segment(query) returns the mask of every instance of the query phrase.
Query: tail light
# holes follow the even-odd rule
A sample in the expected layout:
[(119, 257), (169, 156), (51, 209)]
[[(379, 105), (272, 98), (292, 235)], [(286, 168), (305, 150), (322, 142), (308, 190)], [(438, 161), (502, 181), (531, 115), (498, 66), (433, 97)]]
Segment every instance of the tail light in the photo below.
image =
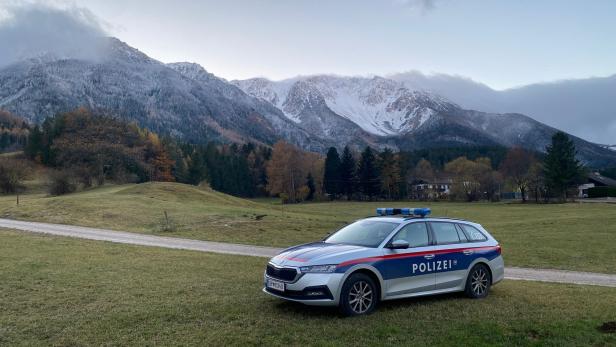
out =
[(499, 255), (501, 255), (502, 249), (500, 244), (499, 243), (496, 247), (496, 250)]

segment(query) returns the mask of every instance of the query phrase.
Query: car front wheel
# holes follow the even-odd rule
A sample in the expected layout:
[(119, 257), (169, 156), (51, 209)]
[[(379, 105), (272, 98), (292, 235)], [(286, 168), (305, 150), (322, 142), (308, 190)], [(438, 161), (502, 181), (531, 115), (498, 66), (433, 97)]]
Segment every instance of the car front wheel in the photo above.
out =
[(486, 265), (482, 264), (478, 264), (473, 267), (469, 273), (466, 283), (465, 291), (466, 295), (472, 298), (476, 299), (481, 298), (485, 298), (488, 294), (492, 281), (490, 272)]
[(344, 283), (341, 293), (340, 308), (342, 313), (347, 316), (354, 316), (368, 314), (372, 312), (376, 306), (378, 299), (378, 294), (376, 285), (370, 277), (364, 274), (357, 273), (351, 275)]

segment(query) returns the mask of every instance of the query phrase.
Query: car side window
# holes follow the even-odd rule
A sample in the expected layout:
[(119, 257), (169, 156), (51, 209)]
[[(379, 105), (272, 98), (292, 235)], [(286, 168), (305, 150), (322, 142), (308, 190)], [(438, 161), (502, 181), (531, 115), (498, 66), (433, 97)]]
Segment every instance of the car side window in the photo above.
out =
[(429, 241), (428, 230), (426, 224), (422, 222), (415, 222), (417, 223), (412, 223), (405, 226), (393, 237), (391, 241), (402, 240), (406, 240), (409, 244), (410, 247), (414, 247), (429, 246)]
[(435, 236), (437, 244), (446, 244), (459, 243), (460, 239), (458, 235), (458, 232), (454, 223), (442, 222), (432, 222), (430, 224)]
[(482, 241), (486, 241), (487, 239), (483, 233), (476, 228), (472, 226), (463, 224), (458, 225), (463, 229), (465, 233), (468, 237), (469, 241), (475, 242)]

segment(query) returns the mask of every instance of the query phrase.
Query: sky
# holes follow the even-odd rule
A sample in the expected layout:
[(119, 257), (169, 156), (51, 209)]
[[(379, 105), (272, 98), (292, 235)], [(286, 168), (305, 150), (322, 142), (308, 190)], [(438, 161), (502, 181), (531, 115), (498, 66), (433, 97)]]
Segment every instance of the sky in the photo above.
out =
[[(99, 36), (114, 36), (163, 63), (186, 61), (198, 63), (210, 72), (229, 80), (262, 77), (277, 80), (303, 75), (332, 74), (351, 76), (387, 75), (415, 70), (433, 76), (463, 76), (498, 90), (503, 90), (536, 83), (595, 77), (616, 76), (616, 0), (244, 0), (0, 0), (0, 67), (21, 59), (46, 52), (56, 56), (96, 59), (102, 57)], [(493, 95), (487, 88), (477, 85), (483, 94), (478, 97), (480, 104), (464, 104), (461, 95), (473, 91), (461, 86), (445, 96), (465, 107), (494, 112), (521, 112), (547, 124), (598, 143), (615, 143), (616, 133), (612, 89), (599, 81), (595, 90), (584, 83), (561, 102), (561, 92), (552, 92), (551, 110), (541, 102), (490, 109), (486, 104)]]
[[(504, 89), (537, 82), (611, 75), (616, 73), (616, 46), (613, 42), (616, 35), (616, 1), (536, 0), (271, 0), (165, 0), (42, 0), (33, 2), (87, 11), (89, 20), (96, 21), (96, 26), (163, 62), (190, 61), (199, 63), (212, 73), (230, 80), (250, 78), (259, 76), (277, 80), (295, 76), (322, 73), (345, 75), (382, 75), (413, 70), (429, 73), (442, 73), (466, 76), (496, 89)], [(0, 4), (16, 4), (15, 0), (0, 0)]]

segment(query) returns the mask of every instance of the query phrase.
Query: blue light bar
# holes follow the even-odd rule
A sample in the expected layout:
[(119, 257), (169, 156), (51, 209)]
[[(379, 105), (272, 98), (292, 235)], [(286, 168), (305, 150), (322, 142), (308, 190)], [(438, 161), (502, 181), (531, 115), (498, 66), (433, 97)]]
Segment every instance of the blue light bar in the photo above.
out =
[(379, 216), (394, 215), (417, 216), (424, 217), (430, 214), (431, 212), (430, 208), (377, 208), (376, 211)]

